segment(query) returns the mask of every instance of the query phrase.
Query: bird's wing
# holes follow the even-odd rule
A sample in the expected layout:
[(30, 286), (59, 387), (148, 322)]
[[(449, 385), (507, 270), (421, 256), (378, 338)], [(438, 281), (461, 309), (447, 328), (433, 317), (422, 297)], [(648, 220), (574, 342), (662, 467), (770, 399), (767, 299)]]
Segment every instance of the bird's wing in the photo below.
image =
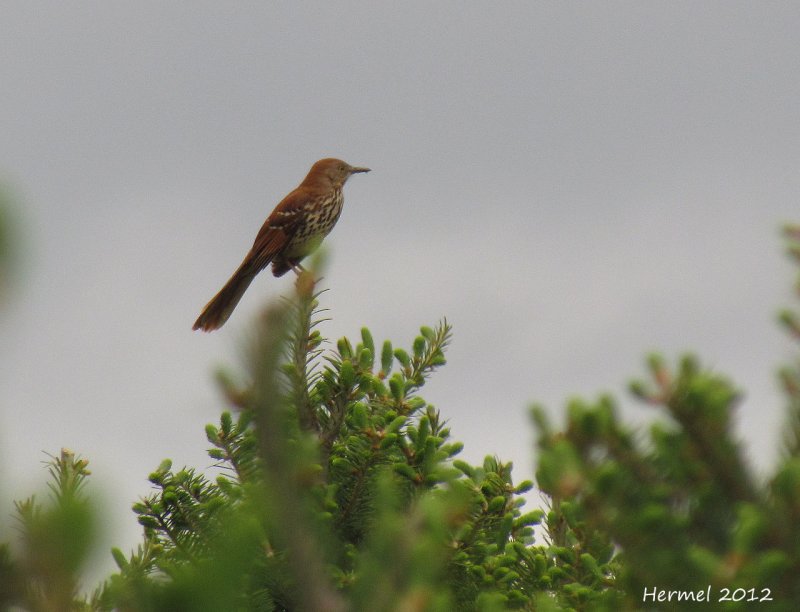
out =
[(276, 207), (264, 223), (255, 239), (249, 258), (258, 271), (269, 265), (273, 259), (287, 244), (295, 232), (300, 220), (305, 206), (309, 200), (308, 195), (300, 189), (296, 189), (285, 197)]

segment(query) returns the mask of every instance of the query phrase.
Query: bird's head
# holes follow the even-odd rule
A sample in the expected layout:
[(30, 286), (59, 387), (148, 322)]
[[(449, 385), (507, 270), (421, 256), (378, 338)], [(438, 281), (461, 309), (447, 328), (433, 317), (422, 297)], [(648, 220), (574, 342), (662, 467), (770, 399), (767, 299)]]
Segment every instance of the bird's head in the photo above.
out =
[(369, 168), (353, 166), (339, 159), (333, 158), (326, 158), (318, 161), (311, 168), (305, 182), (310, 181), (327, 183), (332, 186), (341, 188), (350, 176), (355, 173), (361, 173), (370, 172)]

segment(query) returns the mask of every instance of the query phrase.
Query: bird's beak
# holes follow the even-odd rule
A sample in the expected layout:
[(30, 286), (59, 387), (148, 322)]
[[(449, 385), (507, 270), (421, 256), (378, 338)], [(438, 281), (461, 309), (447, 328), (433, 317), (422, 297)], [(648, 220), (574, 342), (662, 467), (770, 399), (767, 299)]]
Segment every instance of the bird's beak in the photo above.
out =
[(370, 168), (362, 167), (351, 167), (350, 170), (351, 174), (354, 173), (363, 173), (370, 172)]

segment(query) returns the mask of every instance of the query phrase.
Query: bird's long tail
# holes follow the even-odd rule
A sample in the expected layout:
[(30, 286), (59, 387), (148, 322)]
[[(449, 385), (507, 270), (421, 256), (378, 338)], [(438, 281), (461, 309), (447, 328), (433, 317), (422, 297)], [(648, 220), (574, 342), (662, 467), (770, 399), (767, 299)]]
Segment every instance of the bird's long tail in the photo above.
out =
[(212, 331), (221, 327), (228, 319), (259, 270), (254, 266), (248, 257), (240, 266), (224, 286), (211, 300), (205, 307), (193, 326), (193, 330)]

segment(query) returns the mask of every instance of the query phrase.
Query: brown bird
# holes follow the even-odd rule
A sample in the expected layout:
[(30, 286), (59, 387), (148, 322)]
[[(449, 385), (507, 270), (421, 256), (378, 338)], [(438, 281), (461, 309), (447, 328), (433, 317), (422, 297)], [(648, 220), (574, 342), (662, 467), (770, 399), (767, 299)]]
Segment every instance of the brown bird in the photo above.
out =
[(313, 165), (304, 180), (276, 206), (263, 225), (255, 239), (253, 246), (237, 270), (225, 285), (204, 308), (194, 325), (193, 330), (211, 331), (221, 327), (228, 319), (254, 277), (271, 262), (273, 274), (278, 278), (291, 269), (298, 273), (304, 269), (300, 265), (301, 260), (315, 250), (337, 222), (343, 207), (343, 187), (348, 178), (355, 173), (369, 172), (369, 168), (351, 166), (340, 159), (326, 158), (318, 161)]

